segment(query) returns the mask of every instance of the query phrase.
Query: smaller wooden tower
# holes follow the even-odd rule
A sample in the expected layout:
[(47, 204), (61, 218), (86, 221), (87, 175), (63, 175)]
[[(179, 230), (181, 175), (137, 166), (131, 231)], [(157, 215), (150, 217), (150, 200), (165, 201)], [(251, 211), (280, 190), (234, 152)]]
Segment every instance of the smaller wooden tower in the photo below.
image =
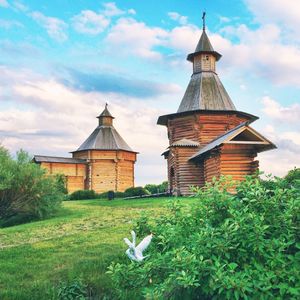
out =
[(99, 122), (98, 126), (77, 150), (72, 153), (72, 158), (46, 156), (35, 155), (33, 160), (47, 170), (48, 175), (63, 174), (67, 180), (67, 188), (69, 193), (78, 190), (88, 189), (93, 190), (99, 193), (112, 190), (121, 192), (134, 185), (134, 165), (136, 161), (137, 153), (131, 149), (113, 126), (113, 121), (114, 117), (110, 113), (106, 104), (104, 111), (98, 116)]
[(220, 80), (216, 71), (216, 63), (222, 56), (213, 49), (205, 30), (205, 22), (204, 15), (203, 31), (195, 51), (187, 56), (187, 60), (193, 64), (193, 73), (177, 112), (159, 117), (158, 124), (166, 126), (168, 130), (169, 147), (163, 154), (168, 162), (168, 178), (170, 191), (178, 195), (186, 195), (191, 193), (191, 186), (202, 186), (207, 182), (211, 181), (213, 177), (218, 177), (222, 175), (230, 175), (236, 180), (243, 180), (246, 175), (254, 174), (258, 167), (258, 162), (255, 158), (259, 152), (276, 148), (274, 144), (250, 127), (250, 123), (258, 119), (258, 117), (237, 110), (231, 99)]
[(134, 186), (134, 164), (136, 160), (137, 152), (133, 151), (124, 140), (113, 126), (113, 121), (114, 117), (110, 113), (106, 104), (104, 111), (97, 117), (99, 120), (99, 124), (96, 128), (81, 146), (76, 151), (72, 152), (73, 158), (86, 160), (88, 167), (85, 188), (94, 190), (97, 192), (104, 192), (109, 190), (118, 191), (123, 191), (130, 187)]

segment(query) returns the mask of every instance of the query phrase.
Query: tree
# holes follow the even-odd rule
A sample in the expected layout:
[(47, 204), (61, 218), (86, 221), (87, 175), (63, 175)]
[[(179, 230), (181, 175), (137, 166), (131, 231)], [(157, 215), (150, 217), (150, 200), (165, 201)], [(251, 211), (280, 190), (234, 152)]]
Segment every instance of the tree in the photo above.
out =
[(46, 176), (44, 170), (37, 165), (31, 162), (31, 159), (27, 153), (22, 150), (18, 152), (15, 161), (10, 155), (8, 151), (0, 146), (0, 226), (7, 226), (25, 222), (36, 219), (42, 219), (51, 216), (59, 207), (64, 196), (63, 192), (64, 188), (61, 178)]

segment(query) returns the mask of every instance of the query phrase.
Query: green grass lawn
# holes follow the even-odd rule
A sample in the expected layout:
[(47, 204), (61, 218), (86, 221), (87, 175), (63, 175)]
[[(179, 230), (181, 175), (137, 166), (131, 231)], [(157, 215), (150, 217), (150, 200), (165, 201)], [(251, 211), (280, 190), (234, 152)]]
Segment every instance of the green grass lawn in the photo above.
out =
[[(59, 284), (67, 285), (77, 279), (88, 285), (91, 294), (97, 299), (102, 299), (105, 295), (109, 300), (111, 297), (111, 284), (110, 279), (105, 273), (108, 266), (113, 261), (120, 259), (127, 259), (124, 254), (126, 246), (122, 238), (129, 237), (133, 222), (143, 211), (151, 212), (152, 216), (164, 213), (164, 207), (169, 198), (154, 198), (138, 200), (116, 200), (112, 201), (102, 200), (71, 201), (63, 203), (63, 208), (55, 218), (12, 227), (0, 229), (0, 299), (56, 299)], [(197, 200), (190, 198), (180, 198), (185, 203), (190, 203)]]

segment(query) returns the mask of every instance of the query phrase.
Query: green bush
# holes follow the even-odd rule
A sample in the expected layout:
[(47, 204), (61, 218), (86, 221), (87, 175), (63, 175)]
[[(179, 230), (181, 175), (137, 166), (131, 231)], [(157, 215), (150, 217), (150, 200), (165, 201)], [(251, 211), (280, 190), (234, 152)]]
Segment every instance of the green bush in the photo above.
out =
[(300, 168), (294, 168), (294, 169), (289, 171), (287, 175), (286, 175), (284, 179), (287, 184), (287, 185), (292, 186), (298, 189), (299, 191), (300, 187)]
[(66, 283), (61, 283), (58, 288), (57, 295), (58, 300), (81, 300), (88, 299), (88, 293), (87, 291), (88, 287), (80, 281), (76, 279), (76, 281), (70, 283), (64, 284)]
[(99, 195), (93, 190), (79, 190), (74, 192), (69, 195), (69, 200), (82, 200), (95, 199), (99, 198)]
[(150, 195), (150, 192), (146, 189), (142, 187), (132, 187), (127, 189), (126, 189), (124, 193), (124, 196), (127, 197), (133, 197), (137, 196)]
[(125, 255), (123, 261), (111, 264), (108, 271), (114, 283), (117, 296), (122, 299), (134, 299), (141, 295), (146, 299), (300, 299), (300, 257), (299, 250), (300, 200), (294, 188), (282, 188), (282, 179), (275, 179), (276, 188), (271, 191), (265, 187), (258, 178), (249, 178), (237, 187), (238, 194), (233, 195), (226, 192), (226, 178), (207, 185), (205, 189), (197, 191), (198, 202), (193, 206), (183, 206), (179, 200), (170, 200), (169, 209), (164, 215), (157, 219), (143, 215), (142, 219), (138, 221), (135, 229), (140, 238), (152, 232), (154, 236), (147, 253), (151, 255), (141, 263), (130, 262)]
[(157, 185), (155, 184), (149, 184), (145, 185), (145, 187), (144, 188), (148, 190), (151, 194), (163, 193), (167, 191), (168, 189), (168, 181), (164, 181), (163, 183)]
[(7, 150), (0, 146), (0, 226), (9, 226), (26, 222), (33, 220), (42, 219), (46, 218), (54, 214), (60, 207), (61, 202), (64, 198), (62, 181), (56, 177), (45, 176), (45, 171), (37, 165), (33, 163), (27, 153), (21, 150), (17, 154), (16, 160), (12, 159)]

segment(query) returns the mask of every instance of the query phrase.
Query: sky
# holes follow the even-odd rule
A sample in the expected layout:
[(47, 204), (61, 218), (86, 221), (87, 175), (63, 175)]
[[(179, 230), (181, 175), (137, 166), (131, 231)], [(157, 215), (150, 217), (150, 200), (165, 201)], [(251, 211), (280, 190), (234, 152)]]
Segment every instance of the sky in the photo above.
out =
[(136, 165), (136, 186), (148, 183), (158, 183), (166, 179), (166, 164), (161, 154), (168, 146), (167, 129), (156, 124), (158, 116), (176, 112), (180, 103), (192, 73), (192, 64), (186, 60), (187, 54), (193, 52), (201, 35), (202, 11), (207, 13), (206, 25), (208, 34), (214, 49), (223, 55), (217, 66), (217, 72), (238, 110), (257, 115), (260, 119), (251, 125), (276, 144), (278, 149), (259, 154), (260, 169), (268, 174), (283, 176), (289, 170), (300, 165), (300, 0), (154, 0), (150, 1), (130, 0), (108, 1), (86, 0), (53, 0), (49, 1), (27, 0), (0, 0), (0, 143), (13, 153), (22, 148), (32, 155), (37, 154), (69, 157), (84, 141), (97, 125), (96, 116), (100, 114), (108, 101), (110, 112), (115, 116), (114, 125), (132, 149), (140, 153)]

